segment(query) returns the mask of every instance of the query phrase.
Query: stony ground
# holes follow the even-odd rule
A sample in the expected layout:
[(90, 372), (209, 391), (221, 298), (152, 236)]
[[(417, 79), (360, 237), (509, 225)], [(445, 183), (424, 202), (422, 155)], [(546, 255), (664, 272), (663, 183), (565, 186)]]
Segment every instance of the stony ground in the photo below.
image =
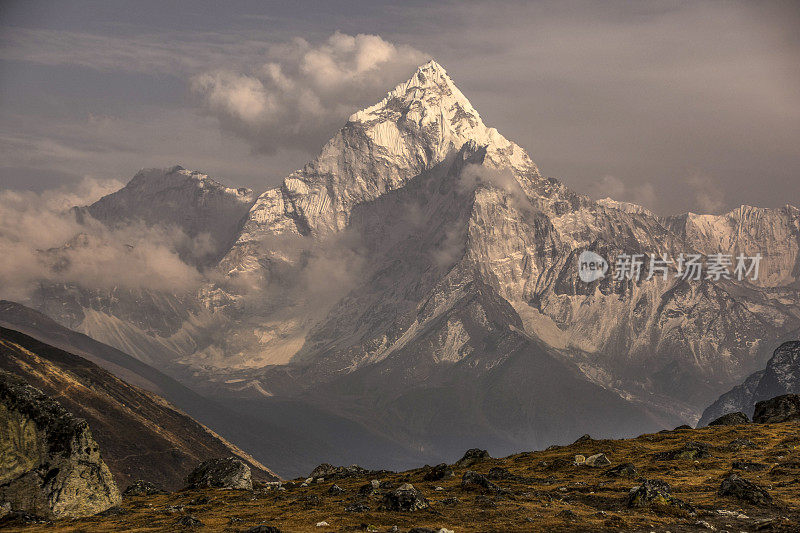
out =
[[(345, 478), (345, 471), (329, 471), (324, 480), (295, 480), (282, 485), (258, 486), (252, 491), (199, 490), (126, 498), (121, 507), (92, 518), (25, 524), (19, 517), (4, 524), (8, 531), (46, 530), (51, 531), (174, 531), (192, 529), (199, 531), (243, 531), (264, 524), (285, 532), (364, 531), (408, 531), (414, 527), (445, 528), (457, 532), (520, 531), (742, 531), (800, 531), (800, 422), (767, 425), (753, 424), (669, 431), (626, 440), (580, 439), (571, 445), (515, 455), (501, 459), (477, 458), (434, 470), (429, 467), (403, 472), (361, 472)], [(596, 466), (575, 465), (577, 454), (586, 458), (602, 452), (611, 463), (596, 459)], [(741, 478), (729, 484), (732, 494), (720, 495), (720, 486), (733, 471)], [(369, 484), (374, 479), (380, 483), (376, 490)], [(631, 462), (636, 472), (627, 467), (615, 468)], [(417, 510), (391, 510), (398, 507)]]

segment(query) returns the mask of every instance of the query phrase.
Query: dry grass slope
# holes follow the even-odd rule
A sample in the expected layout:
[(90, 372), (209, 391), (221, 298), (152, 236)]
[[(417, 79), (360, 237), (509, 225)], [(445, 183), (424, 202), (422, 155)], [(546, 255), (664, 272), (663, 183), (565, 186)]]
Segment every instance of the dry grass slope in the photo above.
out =
[[(427, 467), (398, 473), (372, 473), (350, 478), (321, 481), (302, 487), (303, 479), (285, 483), (285, 490), (262, 485), (250, 491), (184, 491), (171, 494), (126, 499), (118, 511), (86, 519), (57, 521), (45, 524), (7, 524), (8, 531), (29, 531), (46, 528), (50, 531), (183, 531), (189, 529), (178, 522), (189, 514), (205, 524), (192, 529), (199, 531), (243, 531), (260, 524), (269, 524), (285, 532), (360, 531), (391, 531), (394, 525), (402, 532), (414, 527), (445, 527), (456, 532), (523, 531), (703, 531), (712, 529), (734, 531), (800, 531), (800, 422), (782, 424), (726, 426), (648, 434), (628, 440), (580, 440), (572, 445), (496, 459), (484, 459), (469, 467), (452, 466), (456, 476), (438, 481), (424, 481)], [(630, 488), (639, 485), (639, 477), (666, 481), (672, 488), (672, 496), (690, 504), (694, 513), (658, 497), (647, 507), (629, 508), (626, 504)], [(396, 512), (382, 509), (383, 494), (405, 482), (413, 484), (430, 501), (430, 507), (413, 512)], [(755, 504), (718, 493), (722, 480), (733, 471), (767, 490), (773, 503)], [(494, 467), (492, 479), (502, 491), (477, 492), (461, 489), (461, 477), (467, 469), (488, 475)], [(662, 457), (692, 441), (709, 444), (710, 455), (692, 459), (692, 451), (673, 459)], [(612, 462), (608, 467), (575, 466), (575, 455), (588, 455), (604, 452)], [(603, 472), (624, 463), (634, 463), (639, 475), (633, 477), (609, 477)], [(359, 488), (377, 477), (382, 487), (371, 495), (359, 495)], [(733, 470), (733, 463), (762, 463), (764, 469)], [(735, 439), (749, 439), (756, 447), (729, 445)], [(370, 508), (358, 513), (345, 510), (360, 503)], [(329, 489), (335, 483), (345, 491), (331, 495)], [(329, 527), (314, 526), (324, 520)]]

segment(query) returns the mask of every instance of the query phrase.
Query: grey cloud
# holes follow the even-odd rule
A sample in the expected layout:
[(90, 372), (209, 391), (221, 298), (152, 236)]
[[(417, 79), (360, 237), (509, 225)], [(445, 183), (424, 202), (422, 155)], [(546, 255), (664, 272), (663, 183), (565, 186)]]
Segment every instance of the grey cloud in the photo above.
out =
[(38, 194), (30, 191), (0, 190), (0, 298), (24, 301), (42, 283), (73, 283), (88, 289), (121, 287), (125, 288), (188, 291), (198, 287), (202, 279), (201, 272), (180, 260), (180, 249), (208, 246), (207, 239), (203, 235), (193, 240), (175, 228), (159, 228), (136, 224), (112, 230), (88, 217), (80, 224), (69, 208), (88, 203), (119, 188), (123, 184), (114, 180), (94, 180), (86, 178), (72, 189), (48, 190)]

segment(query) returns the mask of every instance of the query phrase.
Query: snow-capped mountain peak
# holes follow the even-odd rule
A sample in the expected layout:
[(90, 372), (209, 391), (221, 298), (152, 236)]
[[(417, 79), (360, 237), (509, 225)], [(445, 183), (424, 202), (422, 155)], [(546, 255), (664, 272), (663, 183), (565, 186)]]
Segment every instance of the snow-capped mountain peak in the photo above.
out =
[(534, 181), (541, 179), (537, 167), (521, 147), (503, 137), (496, 129), (486, 126), (478, 113), (452, 80), (443, 67), (433, 60), (421, 66), (407, 81), (396, 86), (383, 100), (352, 115), (341, 130), (325, 145), (316, 159), (284, 179), (280, 187), (266, 191), (255, 203), (237, 243), (222, 263), (227, 273), (258, 268), (251, 249), (267, 235), (307, 235), (322, 236), (337, 232), (346, 227), (353, 207), (402, 187), (415, 176), (438, 165), (468, 142), (486, 147), (485, 166), (511, 169), (525, 191), (532, 191)]
[(487, 127), (474, 107), (458, 88), (442, 66), (433, 60), (419, 67), (410, 79), (398, 85), (379, 103), (353, 114), (349, 119), (350, 123), (362, 125), (367, 133), (374, 142), (396, 156), (406, 158), (415, 154), (408, 152), (409, 146), (404, 146), (403, 138), (410, 130), (426, 141), (425, 150), (429, 167), (441, 162), (448, 153), (459, 148), (469, 140), (488, 148), (489, 159), (498, 166), (510, 166), (521, 171), (531, 171), (538, 175), (535, 165), (520, 147), (504, 138), (495, 128)]

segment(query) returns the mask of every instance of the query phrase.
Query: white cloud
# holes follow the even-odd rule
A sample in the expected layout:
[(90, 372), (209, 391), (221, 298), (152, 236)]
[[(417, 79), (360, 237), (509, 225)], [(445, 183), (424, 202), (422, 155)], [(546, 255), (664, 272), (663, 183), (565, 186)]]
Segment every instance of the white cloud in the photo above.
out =
[(85, 205), (119, 188), (122, 184), (115, 180), (94, 180), (86, 178), (74, 189), (49, 190), (38, 194), (30, 191), (0, 190), (0, 298), (24, 301), (43, 282), (76, 284), (87, 289), (107, 289), (115, 287), (177, 291), (190, 290), (198, 286), (202, 278), (200, 272), (180, 259), (179, 251), (207, 245), (204, 235), (192, 240), (176, 228), (159, 228), (136, 224), (113, 230), (88, 217), (81, 224), (69, 209), (76, 205)]
[(340, 126), (353, 111), (377, 101), (393, 83), (399, 82), (412, 74), (415, 67), (427, 60), (425, 54), (411, 47), (395, 45), (376, 35), (361, 34), (353, 36), (337, 32), (317, 46), (303, 39), (271, 46), (266, 52), (260, 65), (255, 65), (247, 72), (219, 69), (193, 76), (192, 89), (209, 113), (218, 118), (222, 126), (246, 139), (256, 150), (269, 153), (281, 148), (302, 146), (311, 151), (318, 150), (327, 137)]

